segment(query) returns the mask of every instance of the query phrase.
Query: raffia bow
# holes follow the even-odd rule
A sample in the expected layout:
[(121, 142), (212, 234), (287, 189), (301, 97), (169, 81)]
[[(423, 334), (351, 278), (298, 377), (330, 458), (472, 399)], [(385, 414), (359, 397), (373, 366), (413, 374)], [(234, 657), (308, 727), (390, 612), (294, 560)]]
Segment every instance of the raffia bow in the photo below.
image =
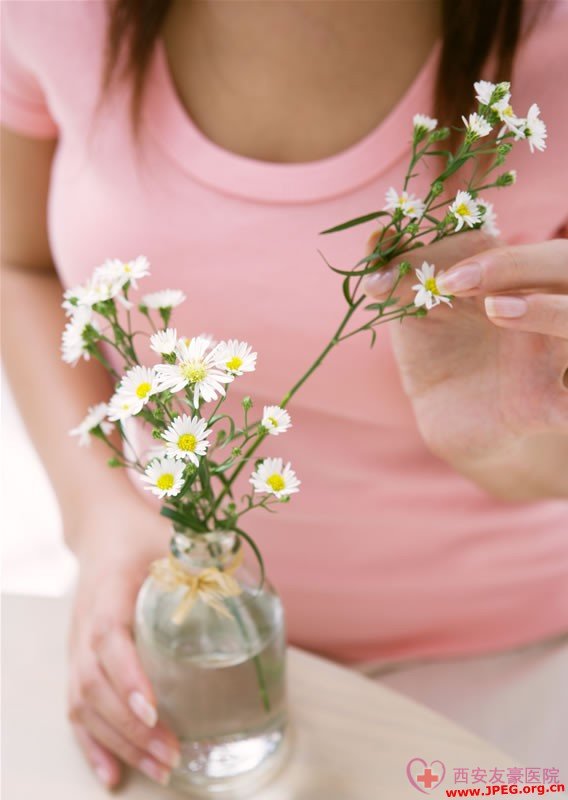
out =
[(232, 574), (241, 566), (243, 555), (240, 550), (228, 568), (222, 571), (214, 567), (209, 567), (196, 574), (188, 573), (173, 555), (153, 562), (150, 568), (150, 573), (160, 586), (165, 589), (171, 591), (183, 586), (187, 588), (172, 617), (172, 622), (177, 625), (181, 624), (199, 598), (221, 615), (230, 618), (230, 614), (222, 602), (224, 598), (236, 597), (242, 592), (241, 587)]

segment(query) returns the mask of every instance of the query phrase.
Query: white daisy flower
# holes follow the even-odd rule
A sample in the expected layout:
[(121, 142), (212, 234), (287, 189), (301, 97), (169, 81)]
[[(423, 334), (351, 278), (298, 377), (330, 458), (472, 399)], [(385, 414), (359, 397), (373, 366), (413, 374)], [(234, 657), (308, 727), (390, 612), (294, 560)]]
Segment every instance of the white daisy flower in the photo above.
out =
[(143, 256), (139, 256), (131, 261), (124, 262), (119, 259), (108, 259), (94, 271), (94, 280), (102, 283), (113, 284), (118, 284), (122, 289), (129, 281), (133, 288), (139, 288), (136, 281), (150, 274), (150, 265), (148, 260)]
[(79, 437), (78, 445), (82, 446), (86, 446), (90, 445), (90, 433), (99, 426), (105, 435), (109, 435), (112, 431), (114, 427), (107, 419), (108, 407), (106, 403), (99, 403), (99, 404), (89, 407), (87, 415), (79, 425), (69, 431), (69, 435)]
[(174, 353), (178, 342), (177, 330), (174, 328), (166, 328), (165, 330), (161, 330), (154, 334), (150, 338), (150, 347), (155, 352), (162, 355), (170, 355)]
[(129, 370), (123, 377), (117, 390), (117, 394), (140, 401), (140, 408), (147, 403), (150, 397), (158, 392), (158, 377), (153, 369), (148, 367), (138, 365)]
[(407, 191), (397, 192), (395, 188), (391, 187), (387, 192), (385, 198), (386, 203), (385, 210), (395, 210), (400, 209), (404, 215), (410, 218), (417, 218), (421, 217), (425, 209), (424, 203), (417, 197), (408, 193)]
[(462, 115), (462, 120), (466, 128), (467, 134), (472, 141), (488, 135), (492, 131), (492, 127), (488, 121), (482, 116), (475, 112), (472, 112), (468, 118)]
[(217, 344), (217, 341), (212, 334), (205, 333), (201, 333), (196, 337), (180, 337), (177, 342), (189, 346), (193, 338), (198, 338), (207, 341), (209, 349), (213, 349)]
[(414, 303), (415, 307), (425, 307), (429, 310), (443, 302), (451, 307), (451, 301), (449, 297), (442, 294), (438, 286), (435, 275), (435, 266), (424, 261), (421, 268), (416, 269), (416, 274), (420, 282), (412, 287), (412, 290), (416, 292)]
[(492, 99), (494, 103), (497, 102), (505, 96), (510, 94), (510, 82), (501, 82), (497, 84), (483, 80), (474, 83), (474, 89), (476, 93), (476, 98), (479, 103), (486, 106), (490, 106)]
[(169, 456), (179, 459), (188, 459), (196, 466), (200, 465), (198, 456), (204, 456), (210, 444), (208, 437), (211, 432), (205, 420), (196, 416), (191, 417), (186, 414), (177, 417), (161, 437), (167, 442), (166, 449)]
[(111, 398), (109, 402), (108, 419), (115, 422), (119, 421), (122, 422), (140, 412), (144, 405), (144, 401), (133, 395), (129, 395), (122, 393), (116, 392)]
[(301, 483), (297, 478), (289, 462), (284, 467), (282, 458), (266, 458), (261, 462), (256, 470), (251, 474), (250, 483), (253, 484), (255, 492), (272, 494), (279, 498), (283, 498), (299, 491), (299, 487)]
[(510, 103), (510, 96), (508, 93), (500, 100), (492, 105), (491, 107), (497, 114), (503, 125), (499, 133), (499, 137), (503, 136), (508, 130), (516, 134), (524, 127), (524, 120), (516, 116)]
[(185, 301), (186, 296), (182, 290), (167, 289), (148, 294), (142, 297), (141, 301), (141, 305), (147, 308), (156, 310), (165, 309), (170, 309), (178, 306)]
[(415, 128), (420, 128), (424, 129), (428, 132), (433, 131), (436, 127), (438, 123), (438, 120), (423, 114), (415, 114), (413, 118), (413, 124)]
[(185, 464), (175, 459), (169, 457), (165, 457), (161, 459), (156, 459), (149, 463), (145, 470), (144, 476), (141, 476), (141, 480), (149, 485), (143, 487), (160, 498), (168, 496), (176, 496), (180, 491), (184, 483), (183, 475)]
[(160, 364), (155, 367), (158, 378), (160, 391), (167, 390), (177, 392), (188, 386), (193, 390), (193, 403), (196, 408), (201, 398), (206, 402), (216, 400), (218, 395), (225, 396), (225, 389), (223, 384), (230, 383), (233, 379), (233, 375), (227, 373), (220, 362), (218, 356), (218, 347), (208, 353), (210, 340), (198, 337), (191, 340), (188, 346), (182, 341), (178, 341), (176, 349), (177, 360), (176, 364)]
[(492, 202), (480, 199), (478, 203), (483, 215), (482, 220), (481, 229), (490, 235), (496, 236), (500, 236), (501, 232), (497, 224), (497, 216)]
[(68, 313), (72, 313), (78, 307), (84, 306), (90, 308), (97, 303), (117, 298), (125, 308), (131, 308), (132, 304), (121, 294), (124, 281), (112, 276), (107, 272), (97, 272), (103, 269), (104, 265), (96, 269), (92, 277), (84, 284), (65, 291), (64, 296), (63, 306)]
[(257, 353), (252, 352), (252, 347), (245, 342), (241, 342), (233, 339), (226, 342), (221, 342), (218, 349), (218, 362), (223, 365), (228, 372), (236, 376), (240, 376), (247, 372), (251, 372), (255, 370), (256, 366)]
[(278, 435), (288, 430), (291, 426), (291, 419), (289, 413), (284, 409), (278, 406), (273, 405), (271, 406), (264, 406), (261, 424), (270, 435)]
[(466, 224), (469, 228), (480, 222), (481, 218), (481, 213), (477, 203), (467, 191), (461, 190), (457, 192), (455, 200), (449, 207), (449, 213), (453, 215), (457, 220), (457, 224), (455, 230), (458, 231)]
[(90, 355), (84, 337), (85, 332), (88, 326), (92, 327), (99, 332), (98, 326), (94, 320), (92, 312), (90, 308), (86, 306), (79, 306), (74, 312), (70, 320), (66, 325), (62, 335), (61, 347), (62, 357), (63, 361), (74, 366), (82, 356), (86, 360), (90, 360)]
[(90, 288), (86, 285), (80, 285), (65, 291), (63, 297), (64, 299), (62, 305), (68, 316), (73, 315), (80, 306), (91, 306), (91, 301)]
[(497, 86), (493, 83), (485, 80), (481, 80), (474, 83), (474, 89), (476, 93), (476, 99), (480, 104), (489, 105), (494, 91)]
[(540, 118), (540, 111), (539, 107), (536, 103), (531, 105), (527, 114), (527, 118), (523, 122), (522, 131), (522, 135), (518, 135), (514, 138), (524, 138), (528, 141), (531, 153), (535, 150), (544, 151), (546, 147), (547, 130), (546, 125)]
[(434, 131), (438, 123), (438, 120), (423, 114), (415, 114), (413, 118), (414, 134), (414, 139), (415, 143), (421, 142), (430, 132)]

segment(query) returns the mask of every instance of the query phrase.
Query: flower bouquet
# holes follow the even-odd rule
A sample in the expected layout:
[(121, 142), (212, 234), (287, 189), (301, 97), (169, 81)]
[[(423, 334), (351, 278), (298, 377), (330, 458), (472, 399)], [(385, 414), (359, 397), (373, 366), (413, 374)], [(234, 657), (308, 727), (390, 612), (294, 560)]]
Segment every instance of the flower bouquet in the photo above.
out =
[[(138, 597), (135, 628), (139, 653), (156, 692), (161, 716), (180, 737), (183, 761), (173, 774), (176, 785), (206, 796), (252, 787), (272, 772), (285, 749), (286, 735), (284, 614), (279, 600), (266, 578), (261, 551), (245, 529), (244, 517), (257, 509), (273, 511), (299, 491), (300, 482), (289, 462), (259, 455), (263, 440), (284, 434), (292, 424), (287, 407), (298, 390), (335, 347), (352, 336), (368, 331), (373, 345), (378, 325), (408, 317), (423, 317), (440, 304), (452, 304), (434, 265), (424, 261), (417, 271), (412, 302), (400, 303), (396, 290), (412, 268), (403, 255), (428, 243), (478, 227), (497, 233), (494, 207), (479, 194), (492, 187), (507, 187), (515, 182), (515, 172), (500, 170), (516, 141), (526, 140), (532, 151), (545, 149), (546, 129), (534, 104), (525, 118), (516, 116), (511, 106), (509, 84), (475, 83), (477, 108), (453, 134), (459, 143), (451, 150), (442, 145), (453, 133), (423, 114), (414, 115), (410, 162), (401, 187), (388, 189), (385, 207), (326, 230), (324, 234), (379, 220), (381, 224), (373, 251), (348, 270), (329, 265), (340, 276), (348, 310), (320, 354), (278, 404), (268, 406), (254, 419), (252, 398), (244, 397), (238, 419), (223, 408), (234, 381), (246, 381), (256, 368), (257, 355), (249, 344), (235, 339), (219, 342), (206, 335), (188, 337), (171, 325), (173, 311), (186, 299), (181, 290), (164, 290), (137, 298), (137, 322), (146, 322), (147, 331), (133, 330), (134, 293), (151, 268), (146, 258), (105, 261), (85, 284), (65, 292), (63, 305), (70, 317), (62, 339), (62, 356), (68, 364), (93, 357), (103, 364), (117, 384), (110, 400), (90, 408), (86, 417), (72, 432), (83, 446), (93, 437), (103, 440), (111, 451), (110, 466), (127, 468), (138, 474), (141, 486), (161, 500), (161, 512), (173, 525), (169, 554), (153, 564)], [(398, 264), (398, 276), (386, 300), (366, 303), (363, 279), (390, 263)], [(427, 160), (439, 169), (424, 199), (413, 195), (408, 189), (419, 165)], [(143, 422), (155, 444), (143, 455), (133, 445), (130, 428), (133, 417)], [(145, 336), (158, 364), (142, 365), (137, 344)], [(234, 483), (247, 470), (250, 490), (237, 497)], [(256, 559), (256, 573), (245, 570), (242, 553), (249, 547)], [(448, 188), (462, 170), (467, 177), (459, 191), (450, 195)], [(354, 321), (359, 310), (366, 315)]]

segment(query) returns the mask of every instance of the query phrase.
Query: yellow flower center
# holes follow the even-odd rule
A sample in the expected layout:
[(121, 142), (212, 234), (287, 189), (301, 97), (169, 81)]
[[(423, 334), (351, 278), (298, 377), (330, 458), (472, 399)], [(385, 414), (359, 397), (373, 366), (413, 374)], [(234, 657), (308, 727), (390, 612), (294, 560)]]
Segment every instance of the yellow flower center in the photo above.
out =
[(284, 489), (286, 484), (281, 474), (275, 473), (267, 478), (266, 482), (274, 492), (280, 491)]
[(470, 210), (466, 204), (462, 202), (456, 209), (456, 214), (460, 215), (461, 216), (467, 216), (470, 214)]
[(130, 264), (129, 263), (125, 263), (123, 266), (124, 272), (128, 274), (129, 273), (131, 273), (132, 269)]
[(439, 295), (439, 292), (435, 278), (427, 278), (424, 284), (426, 290), (435, 295)]
[(191, 383), (197, 383), (205, 379), (207, 375), (207, 367), (201, 363), (189, 362), (185, 362), (180, 366), (180, 370), (184, 378), (185, 378)]
[(508, 106), (504, 108), (502, 112), (504, 116), (513, 116), (513, 110), (511, 105), (508, 105)]
[(178, 449), (188, 452), (194, 452), (197, 444), (197, 440), (195, 436), (191, 434), (186, 433), (181, 435), (178, 440)]
[(137, 386), (136, 391), (136, 395), (141, 399), (146, 397), (151, 389), (151, 384), (147, 382), (142, 382)]
[(174, 485), (174, 478), (173, 474), (169, 473), (164, 474), (160, 475), (156, 482), (157, 487), (162, 490), (170, 490)]
[(236, 371), (242, 366), (243, 362), (241, 358), (237, 356), (233, 356), (230, 360), (226, 362), (226, 367), (228, 370), (232, 370)]
[(273, 416), (267, 418), (268, 420), (275, 428), (278, 427), (278, 422), (275, 417), (271, 417)]

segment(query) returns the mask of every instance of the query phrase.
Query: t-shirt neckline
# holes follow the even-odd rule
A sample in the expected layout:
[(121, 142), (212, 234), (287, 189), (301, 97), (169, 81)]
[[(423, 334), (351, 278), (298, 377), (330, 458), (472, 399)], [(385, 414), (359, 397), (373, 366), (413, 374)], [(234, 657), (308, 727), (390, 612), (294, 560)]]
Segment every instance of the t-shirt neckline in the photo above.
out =
[(412, 83), (396, 105), (379, 125), (355, 144), (337, 154), (320, 160), (300, 163), (274, 163), (257, 160), (228, 151), (207, 138), (195, 124), (179, 99), (172, 78), (163, 41), (159, 38), (151, 61), (144, 115), (145, 124), (164, 149), (183, 170), (205, 185), (229, 194), (255, 200), (278, 203), (310, 203), (342, 195), (370, 183), (395, 163), (409, 150), (412, 118), (415, 113), (431, 113), (435, 68), (439, 53), (439, 45), (435, 46)]

